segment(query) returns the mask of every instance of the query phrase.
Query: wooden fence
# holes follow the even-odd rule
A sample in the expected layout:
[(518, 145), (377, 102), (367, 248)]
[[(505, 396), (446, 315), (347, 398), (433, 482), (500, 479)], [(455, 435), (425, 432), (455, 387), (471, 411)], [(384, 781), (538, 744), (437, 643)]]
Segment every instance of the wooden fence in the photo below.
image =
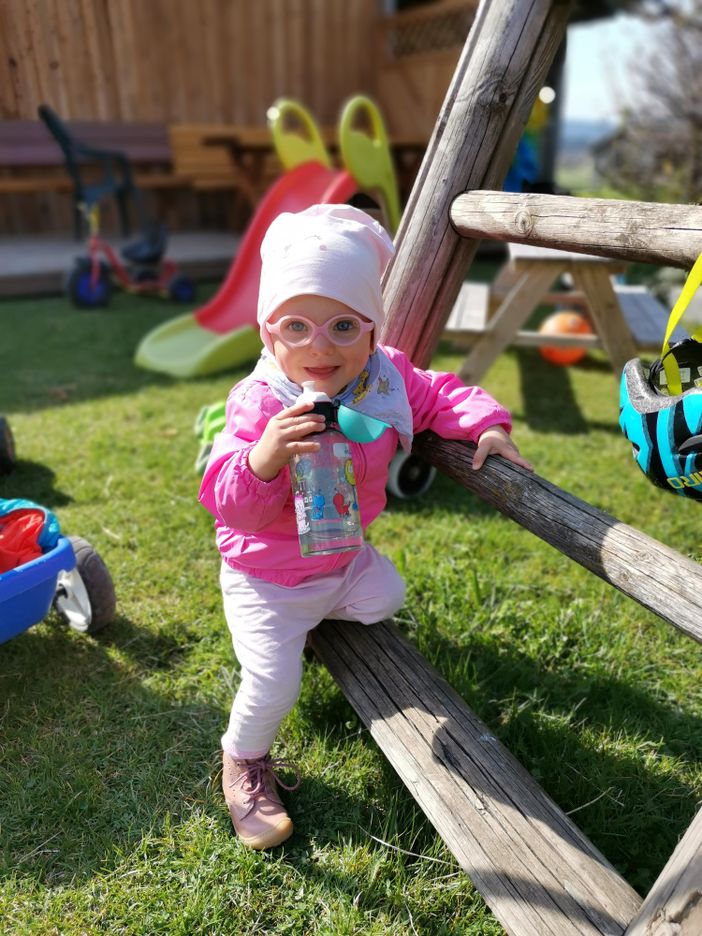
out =
[[(336, 125), (343, 102), (356, 92), (368, 93), (378, 101), (390, 135), (428, 140), (475, 12), (477, 0), (443, 0), (393, 16), (383, 16), (378, 0), (182, 0), (0, 0), (0, 60), (7, 70), (0, 77), (0, 121), (35, 119), (38, 104), (47, 103), (66, 119), (171, 124), (230, 124), (249, 127), (265, 125), (267, 109), (278, 96), (294, 97), (304, 103), (323, 127)], [(0, 232), (11, 233), (71, 229), (69, 197), (45, 193), (0, 196)], [(174, 226), (228, 225), (232, 214), (212, 195), (170, 191), (160, 193), (156, 210)]]
[(303, 100), (321, 122), (335, 122), (341, 100), (372, 85), (374, 65), (366, 37), (375, 34), (376, 0), (202, 0), (196, 4), (186, 0), (35, 0), (1, 0), (0, 5), (0, 59), (11, 67), (0, 83), (0, 118), (34, 118), (38, 104), (48, 102), (67, 119), (265, 124), (266, 108), (282, 94)]
[(49, 0), (0, 0), (0, 61), (8, 67), (0, 82), (0, 120), (35, 118), (38, 104), (49, 103), (67, 119), (264, 125), (267, 107), (279, 96), (296, 97), (307, 105), (321, 124), (334, 124), (343, 100), (361, 91), (377, 95), (391, 131), (417, 133), (419, 121), (428, 139), (477, 7), (477, 0), (441, 0), (426, 7), (392, 16), (381, 16), (377, 0), (202, 0), (198, 4), (183, 0)]

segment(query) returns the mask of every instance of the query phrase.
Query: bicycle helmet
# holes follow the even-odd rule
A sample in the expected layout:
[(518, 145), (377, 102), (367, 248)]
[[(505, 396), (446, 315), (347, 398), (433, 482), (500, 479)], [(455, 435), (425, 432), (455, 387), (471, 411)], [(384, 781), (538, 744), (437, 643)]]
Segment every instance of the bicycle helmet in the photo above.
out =
[(689, 338), (671, 344), (671, 338), (702, 281), (702, 254), (700, 254), (689, 273), (682, 290), (670, 314), (665, 333), (661, 355), (646, 371), (640, 359), (629, 360), (623, 371), (620, 388), (620, 426), (626, 438), (632, 443), (634, 458), (645, 475), (656, 485), (667, 491), (696, 500), (702, 500), (702, 327), (698, 327)]
[(647, 373), (640, 359), (633, 359), (626, 364), (621, 381), (619, 424), (625, 436), (632, 444), (634, 458), (643, 472), (655, 485), (676, 494), (702, 501), (702, 388), (695, 385), (696, 381), (702, 385), (702, 381), (696, 372), (698, 366), (702, 366), (702, 344), (690, 338), (671, 347), (670, 351), (679, 363), (681, 378), (689, 374), (681, 393), (669, 396), (661, 388), (667, 384), (661, 377), (665, 372), (663, 360), (656, 361)]

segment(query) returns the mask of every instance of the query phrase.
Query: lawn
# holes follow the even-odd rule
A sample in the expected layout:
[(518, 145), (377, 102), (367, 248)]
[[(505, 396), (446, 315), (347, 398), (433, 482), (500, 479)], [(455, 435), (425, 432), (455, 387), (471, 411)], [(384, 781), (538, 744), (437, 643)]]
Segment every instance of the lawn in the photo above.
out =
[[(0, 302), (0, 414), (9, 417), (20, 459), (14, 474), (0, 480), (0, 497), (29, 497), (56, 511), (65, 532), (88, 538), (111, 570), (118, 597), (117, 620), (97, 638), (79, 635), (52, 618), (0, 647), (0, 850), (2, 866), (0, 913), (3, 934), (323, 934), (498, 934), (503, 931), (432, 830), (321, 664), (307, 662), (299, 706), (283, 725), (278, 752), (301, 765), (303, 785), (289, 802), (297, 831), (283, 849), (252, 854), (233, 838), (220, 790), (218, 741), (239, 676), (221, 611), (211, 519), (198, 505), (193, 422), (200, 407), (223, 397), (243, 372), (186, 382), (137, 371), (131, 360), (141, 335), (177, 312), (172, 306), (118, 295), (109, 310), (80, 313), (59, 298)], [(408, 582), (408, 602), (397, 619), (402, 629), (637, 890), (647, 892), (696, 811), (702, 792), (702, 672), (698, 645), (441, 476), (418, 502), (391, 503), (368, 537), (395, 561)], [(618, 386), (601, 356), (565, 370), (546, 365), (535, 350), (508, 351), (487, 374), (484, 385), (514, 411), (516, 440), (542, 476), (695, 559), (702, 557), (699, 505), (659, 492), (640, 475), (617, 425)], [(434, 366), (455, 370), (461, 357), (445, 345)]]

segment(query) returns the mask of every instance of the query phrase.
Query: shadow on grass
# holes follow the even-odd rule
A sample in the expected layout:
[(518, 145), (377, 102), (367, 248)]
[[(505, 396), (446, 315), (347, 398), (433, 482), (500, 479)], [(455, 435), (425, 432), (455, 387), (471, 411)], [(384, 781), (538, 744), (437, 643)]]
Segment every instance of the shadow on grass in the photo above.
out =
[(537, 351), (527, 351), (515, 349), (525, 420), (531, 429), (542, 432), (555, 432), (567, 434), (586, 434), (590, 428), (579, 407), (572, 385), (568, 368), (555, 366), (543, 360)]
[(124, 854), (173, 816), (185, 820), (199, 804), (206, 806), (223, 712), (202, 702), (186, 703), (149, 686), (156, 671), (177, 666), (187, 644), (199, 639), (183, 625), (181, 640), (147, 634), (122, 616), (95, 638), (76, 634), (51, 617), (0, 647), (0, 680), (3, 702), (3, 759), (0, 765), (2, 796), (0, 811), (2, 831), (0, 873), (56, 885), (86, 878), (123, 860)]
[[(518, 349), (512, 349), (518, 365), (520, 386), (524, 409), (524, 420), (531, 429), (546, 433), (553, 432), (570, 435), (585, 434), (593, 430), (620, 433), (616, 423), (605, 423), (585, 419), (579, 406), (571, 380), (571, 367), (554, 366), (542, 359), (536, 349)], [(611, 376), (613, 399), (618, 399), (618, 386), (609, 364), (588, 356), (574, 366), (580, 370)]]
[[(181, 702), (150, 687), (165, 670), (176, 670), (187, 657), (189, 646), (202, 638), (198, 632), (176, 624), (179, 639), (142, 630), (122, 616), (96, 637), (75, 634), (53, 617), (0, 646), (0, 693), (3, 699), (3, 757), (0, 761), (0, 828), (0, 877), (26, 878), (46, 887), (85, 881), (120, 865), (130, 851), (156, 839), (171, 826), (186, 823), (197, 810), (214, 818), (221, 835), (233, 835), (220, 788), (220, 757), (218, 740), (227, 718), (225, 712), (204, 702)], [(286, 860), (293, 863), (325, 842), (333, 842), (372, 822), (372, 811), (366, 803), (321, 778), (305, 776), (303, 764), (303, 786), (289, 799), (297, 833), (286, 849)], [(357, 883), (351, 875), (337, 884), (349, 892)], [(336, 692), (331, 686), (332, 712), (338, 712)]]
[[(217, 287), (211, 286), (201, 291), (197, 305), (191, 306), (117, 293), (108, 308), (93, 310), (75, 309), (66, 298), (5, 300), (0, 303), (4, 335), (11, 337), (0, 346), (0, 401), (3, 412), (31, 412), (59, 405), (137, 392), (148, 385), (169, 386), (176, 378), (141, 369), (133, 363), (134, 354), (143, 337), (163, 322), (193, 311), (203, 304)], [(233, 371), (232, 383), (237, 377), (238, 371)]]
[(61, 507), (73, 502), (73, 498), (54, 486), (55, 474), (48, 466), (22, 459), (18, 459), (11, 474), (0, 477), (0, 496), (4, 498), (24, 498), (40, 504), (50, 509)]
[[(603, 675), (584, 675), (578, 668), (565, 665), (549, 670), (515, 646), (509, 653), (474, 634), (459, 642), (422, 632), (421, 649), (449, 683), (566, 813), (573, 812), (573, 820), (634, 888), (646, 894), (695, 814), (697, 794), (694, 784), (675, 778), (660, 760), (667, 755), (687, 762), (694, 771), (698, 768), (702, 721), (626, 681)], [(466, 748), (461, 720), (440, 710), (427, 698), (418, 702), (411, 667), (403, 668), (404, 651), (397, 649), (384, 677), (382, 659), (391, 644), (384, 635), (378, 642), (370, 628), (331, 621), (321, 630), (322, 645), (338, 638), (336, 628), (353, 627), (355, 632), (341, 655), (357, 657), (361, 694), (371, 699), (384, 721), (423, 702), (428, 720), (438, 725), (431, 739), (434, 760), (452, 774), (476, 756)], [(349, 706), (340, 692), (336, 703), (319, 708), (309, 701), (306, 717), (326, 734), (341, 733), (349, 719)], [(469, 768), (470, 783), (480, 797), (480, 777), (490, 777), (490, 758), (483, 769)], [(486, 799), (502, 795), (502, 785), (484, 787)], [(558, 825), (551, 830), (557, 841), (563, 834)], [(369, 673), (365, 661), (375, 660)], [(391, 687), (399, 680), (400, 692)]]
[(454, 513), (457, 517), (492, 517), (499, 516), (494, 507), (475, 494), (462, 487), (441, 472), (439, 471), (426, 494), (404, 500), (389, 495), (386, 510), (391, 513), (411, 515), (427, 519), (435, 519), (438, 512)]

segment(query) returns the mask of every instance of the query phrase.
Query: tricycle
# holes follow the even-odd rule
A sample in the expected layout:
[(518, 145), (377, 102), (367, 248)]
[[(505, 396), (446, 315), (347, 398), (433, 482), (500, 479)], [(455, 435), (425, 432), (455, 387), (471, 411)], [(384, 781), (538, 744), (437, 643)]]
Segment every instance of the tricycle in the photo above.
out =
[(99, 308), (109, 305), (113, 284), (132, 294), (159, 296), (183, 303), (193, 302), (195, 295), (195, 286), (189, 277), (180, 272), (173, 261), (163, 258), (168, 236), (165, 224), (153, 222), (146, 226), (140, 237), (121, 248), (122, 260), (114, 248), (99, 233), (99, 206), (94, 204), (89, 207), (81, 203), (80, 208), (86, 215), (90, 231), (86, 255), (77, 258), (66, 279), (65, 290), (72, 303), (81, 308)]

